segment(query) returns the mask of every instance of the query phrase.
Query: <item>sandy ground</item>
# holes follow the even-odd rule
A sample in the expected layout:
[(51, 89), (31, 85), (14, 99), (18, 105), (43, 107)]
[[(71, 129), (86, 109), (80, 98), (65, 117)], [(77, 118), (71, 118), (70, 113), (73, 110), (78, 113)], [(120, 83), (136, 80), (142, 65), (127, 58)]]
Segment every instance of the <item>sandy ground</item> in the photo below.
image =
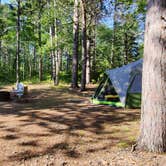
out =
[[(140, 115), (140, 110), (132, 109), (133, 110), (116, 109), (106, 106), (102, 106), (90, 104), (89, 98), (93, 92), (91, 89), (83, 93), (76, 91), (69, 90), (69, 87), (61, 87), (55, 88), (50, 85), (45, 85), (29, 85), (29, 96), (20, 101), (0, 102), (0, 166), (20, 166), (18, 165), (27, 166), (65, 166), (72, 165), (89, 166), (131, 166), (135, 165), (146, 166), (165, 166), (166, 160), (166, 155), (142, 152), (131, 152), (131, 147), (135, 142), (138, 136)], [(12, 87), (4, 87), (8, 89)]]

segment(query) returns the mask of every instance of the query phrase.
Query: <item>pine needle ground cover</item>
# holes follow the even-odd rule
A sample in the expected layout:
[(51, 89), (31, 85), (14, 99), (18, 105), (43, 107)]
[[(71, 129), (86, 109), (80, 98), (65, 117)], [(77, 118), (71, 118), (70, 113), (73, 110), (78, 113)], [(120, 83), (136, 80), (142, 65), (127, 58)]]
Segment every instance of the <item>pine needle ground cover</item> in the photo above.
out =
[[(164, 154), (154, 154), (143, 152), (131, 152), (131, 147), (136, 141), (139, 132), (140, 110), (138, 109), (117, 109), (107, 106), (94, 105), (89, 102), (90, 97), (94, 92), (94, 88), (92, 85), (86, 92), (73, 91), (67, 85), (65, 86), (54, 87), (49, 84), (42, 84), (38, 85), (29, 85), (29, 95), (26, 100), (23, 100), (19, 102), (0, 102), (0, 165), (36, 165), (40, 166), (47, 165), (111, 165), (160, 165), (164, 164), (166, 157)], [(3, 89), (8, 90), (12, 87), (4, 86)]]

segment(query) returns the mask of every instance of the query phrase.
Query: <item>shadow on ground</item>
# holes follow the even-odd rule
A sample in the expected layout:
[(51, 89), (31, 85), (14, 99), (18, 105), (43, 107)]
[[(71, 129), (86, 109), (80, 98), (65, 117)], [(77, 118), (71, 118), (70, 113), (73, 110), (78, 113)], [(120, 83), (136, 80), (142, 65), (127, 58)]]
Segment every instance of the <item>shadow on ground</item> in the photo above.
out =
[(11, 148), (15, 149), (15, 153), (10, 153), (10, 148), (6, 148), (6, 157), (2, 160), (19, 161), (49, 154), (61, 153), (65, 156), (75, 158), (81, 157), (85, 154), (95, 153), (96, 152), (111, 148), (118, 145), (132, 145), (137, 128), (134, 132), (133, 130), (139, 118), (139, 110), (129, 110), (117, 109), (106, 106), (93, 105), (89, 103), (89, 98), (93, 92), (90, 88), (87, 92), (82, 92), (70, 90), (66, 87), (61, 88), (45, 87), (39, 87), (41, 88), (31, 90), (28, 98), (19, 102), (0, 103), (0, 119), (1, 138), (2, 144), (7, 143)]

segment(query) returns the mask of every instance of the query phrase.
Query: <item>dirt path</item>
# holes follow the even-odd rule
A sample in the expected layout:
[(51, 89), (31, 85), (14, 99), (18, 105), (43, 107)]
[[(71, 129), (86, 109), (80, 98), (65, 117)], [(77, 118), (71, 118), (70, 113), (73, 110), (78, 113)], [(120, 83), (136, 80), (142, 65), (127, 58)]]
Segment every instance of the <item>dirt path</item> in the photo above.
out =
[(89, 103), (89, 96), (91, 95), (92, 91), (82, 93), (69, 90), (68, 87), (64, 87), (54, 88), (49, 85), (33, 85), (29, 87), (30, 91), (28, 98), (21, 102), (0, 102), (0, 165), (4, 166), (9, 165), (17, 166), (22, 165), (31, 166), (49, 166), (53, 165), (57, 166), (62, 165), (95, 165), (115, 165), (119, 166), (142, 165), (156, 166), (157, 165), (164, 166), (166, 159), (166, 155), (161, 155), (142, 152), (130, 153), (131, 145), (134, 144), (138, 134), (140, 110), (132, 110), (116, 109), (106, 106), (93, 105)]

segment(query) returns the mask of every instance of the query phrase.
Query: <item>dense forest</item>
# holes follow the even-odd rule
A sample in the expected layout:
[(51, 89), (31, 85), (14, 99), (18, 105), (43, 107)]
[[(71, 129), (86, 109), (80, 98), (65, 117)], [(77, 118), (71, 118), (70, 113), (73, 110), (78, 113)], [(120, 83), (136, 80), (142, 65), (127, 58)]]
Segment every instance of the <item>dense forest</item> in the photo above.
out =
[(103, 73), (106, 69), (118, 67), (136, 60), (142, 57), (143, 51), (144, 21), (145, 22), (146, 0), (133, 1), (115, 0), (111, 1), (107, 0), (94, 0), (90, 1), (84, 0), (67, 0), (63, 1), (57, 0), (15, 0), (0, 4), (0, 82), (7, 82), (24, 81), (28, 80), (33, 81), (52, 80), (56, 86), (61, 82), (71, 83), (72, 88), (78, 87), (81, 82), (81, 89), (84, 90), (87, 84), (91, 82), (94, 83), (98, 81)]

